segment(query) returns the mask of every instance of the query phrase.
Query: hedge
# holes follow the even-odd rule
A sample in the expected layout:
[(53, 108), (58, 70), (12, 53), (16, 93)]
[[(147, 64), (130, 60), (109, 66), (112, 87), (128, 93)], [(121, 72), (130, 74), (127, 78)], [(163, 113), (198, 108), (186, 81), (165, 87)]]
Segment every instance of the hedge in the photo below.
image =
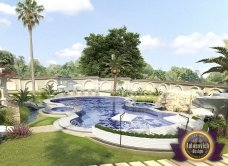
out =
[(179, 137), (177, 135), (167, 134), (166, 135), (160, 134), (149, 134), (137, 133), (122, 131), (116, 130), (106, 127), (96, 124), (95, 127), (96, 128), (109, 132), (116, 134), (120, 134), (128, 136), (140, 137), (147, 138), (175, 138)]

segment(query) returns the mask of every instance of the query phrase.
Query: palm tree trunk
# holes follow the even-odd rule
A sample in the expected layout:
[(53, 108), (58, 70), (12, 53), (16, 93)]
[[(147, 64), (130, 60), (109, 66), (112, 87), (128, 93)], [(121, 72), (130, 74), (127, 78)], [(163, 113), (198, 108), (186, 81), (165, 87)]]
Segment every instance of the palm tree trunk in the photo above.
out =
[(116, 91), (117, 81), (117, 74), (114, 74), (114, 82), (113, 91), (113, 95), (116, 95)]
[(34, 69), (34, 65), (33, 50), (32, 35), (32, 28), (27, 29), (29, 30), (30, 45), (30, 53), (31, 63), (30, 61), (31, 65), (31, 70), (32, 84), (32, 92), (35, 97), (35, 84)]

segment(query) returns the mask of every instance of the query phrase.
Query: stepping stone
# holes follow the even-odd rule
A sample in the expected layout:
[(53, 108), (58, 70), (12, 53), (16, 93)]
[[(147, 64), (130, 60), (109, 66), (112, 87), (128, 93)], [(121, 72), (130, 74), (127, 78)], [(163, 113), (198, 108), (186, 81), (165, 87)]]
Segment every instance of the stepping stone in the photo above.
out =
[(225, 166), (227, 165), (219, 161), (215, 162), (207, 160), (205, 161), (204, 162), (214, 166)]
[(223, 159), (219, 161), (221, 162), (228, 165), (228, 158), (224, 157), (223, 158)]
[(129, 166), (147, 166), (145, 165), (139, 161), (135, 161), (137, 162), (132, 162), (128, 163), (131, 165)]
[(222, 157), (224, 157), (228, 158), (228, 154), (223, 154)]
[(111, 164), (101, 164), (103, 165), (99, 165), (102, 166), (114, 166)]
[(210, 165), (203, 162), (198, 162), (189, 160), (186, 162), (188, 162), (195, 166), (210, 166)]
[(179, 166), (194, 166), (188, 162), (184, 161), (182, 162), (174, 160), (171, 159), (170, 161), (178, 165)]
[(158, 160), (156, 161), (165, 166), (178, 166), (178, 165), (173, 163), (167, 159), (161, 159), (163, 160)]
[(149, 160), (151, 161), (144, 161), (144, 163), (148, 166), (163, 166), (157, 162), (153, 160)]
[(131, 166), (129, 164), (125, 163), (115, 163), (115, 166)]

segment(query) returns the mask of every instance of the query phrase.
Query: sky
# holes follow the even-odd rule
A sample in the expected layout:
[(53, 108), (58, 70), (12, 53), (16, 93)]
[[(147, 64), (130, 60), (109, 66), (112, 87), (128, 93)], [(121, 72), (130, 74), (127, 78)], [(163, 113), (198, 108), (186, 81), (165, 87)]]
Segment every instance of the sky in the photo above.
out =
[[(140, 39), (141, 43), (139, 47), (141, 54), (146, 62), (156, 69), (169, 70), (172, 66), (185, 67), (203, 72), (213, 66), (208, 64), (196, 63), (199, 59), (218, 56), (218, 54), (209, 47), (216, 46), (223, 46), (223, 40), (228, 38), (228, 5), (228, 0), (145, 0), (37, 0), (38, 4), (43, 5), (45, 9), (44, 15), (44, 19), (40, 21), (40, 24), (33, 29), (34, 57), (40, 61), (43, 65), (47, 66), (50, 64), (62, 64), (71, 60), (75, 61), (80, 57), (82, 50), (86, 47), (84, 38), (91, 33), (100, 34), (107, 34), (109, 29), (126, 26), (130, 32), (135, 32), (140, 34)], [(16, 56), (24, 56), (27, 62), (29, 60), (29, 36), (27, 30), (17, 18), (15, 7), (19, 1), (15, 0), (0, 0), (0, 49), (10, 51)]]

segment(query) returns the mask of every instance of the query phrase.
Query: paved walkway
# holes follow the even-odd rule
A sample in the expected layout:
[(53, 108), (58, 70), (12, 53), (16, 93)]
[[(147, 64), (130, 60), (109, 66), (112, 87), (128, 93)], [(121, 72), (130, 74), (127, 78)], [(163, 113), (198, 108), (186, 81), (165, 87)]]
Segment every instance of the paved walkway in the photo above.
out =
[[(179, 162), (171, 159), (171, 160), (166, 159), (158, 160), (142, 161), (144, 162), (138, 161), (132, 162), (126, 163), (126, 162), (111, 164), (103, 164), (99, 166), (228, 166), (228, 154), (224, 154), (223, 156), (223, 160), (217, 162), (213, 162), (206, 160), (208, 161), (199, 162), (187, 161), (183, 162)], [(90, 165), (93, 166), (98, 166), (96, 165)]]
[(43, 126), (31, 127), (32, 131), (32, 132), (37, 133), (46, 132), (50, 132), (61, 131), (62, 129), (54, 127), (53, 125), (46, 125), (48, 126)]

